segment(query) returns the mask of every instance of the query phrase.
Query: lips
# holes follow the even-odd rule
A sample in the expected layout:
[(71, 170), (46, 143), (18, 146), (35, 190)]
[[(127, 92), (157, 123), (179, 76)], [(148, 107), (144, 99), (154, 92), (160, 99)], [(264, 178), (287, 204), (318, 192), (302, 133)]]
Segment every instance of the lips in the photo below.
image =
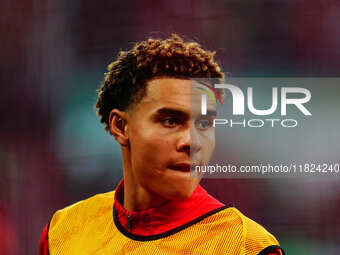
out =
[(170, 165), (169, 168), (177, 171), (188, 172), (190, 172), (191, 166), (191, 164), (189, 163), (175, 163), (177, 164)]

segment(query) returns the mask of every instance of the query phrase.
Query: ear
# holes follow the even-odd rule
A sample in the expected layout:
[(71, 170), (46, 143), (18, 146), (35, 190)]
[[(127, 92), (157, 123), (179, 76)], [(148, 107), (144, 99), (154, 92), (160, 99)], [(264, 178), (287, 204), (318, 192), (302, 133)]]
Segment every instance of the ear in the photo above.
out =
[(123, 146), (127, 146), (129, 142), (127, 131), (128, 126), (127, 124), (126, 113), (117, 109), (113, 109), (110, 114), (109, 117), (109, 125), (110, 133), (114, 136), (117, 141), (117, 142)]

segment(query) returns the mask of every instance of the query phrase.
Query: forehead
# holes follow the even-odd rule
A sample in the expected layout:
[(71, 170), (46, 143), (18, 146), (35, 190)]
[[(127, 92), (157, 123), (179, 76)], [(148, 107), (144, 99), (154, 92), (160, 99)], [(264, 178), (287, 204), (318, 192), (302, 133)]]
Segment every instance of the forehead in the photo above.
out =
[[(152, 80), (148, 82), (146, 90), (146, 95), (141, 101), (141, 103), (151, 103), (149, 102), (164, 104), (172, 104), (185, 106), (189, 108), (191, 103), (192, 105), (196, 104), (201, 103), (202, 90), (198, 89), (205, 86), (191, 80), (172, 78), (158, 78)], [(208, 101), (208, 105), (212, 102)]]
[(171, 101), (176, 100), (174, 101), (181, 100), (187, 99), (186, 100), (190, 101), (190, 81), (181, 79), (169, 78), (158, 78), (160, 79), (155, 79), (148, 82), (147, 87), (147, 91), (146, 96), (144, 101), (151, 100), (159, 100), (164, 102)]

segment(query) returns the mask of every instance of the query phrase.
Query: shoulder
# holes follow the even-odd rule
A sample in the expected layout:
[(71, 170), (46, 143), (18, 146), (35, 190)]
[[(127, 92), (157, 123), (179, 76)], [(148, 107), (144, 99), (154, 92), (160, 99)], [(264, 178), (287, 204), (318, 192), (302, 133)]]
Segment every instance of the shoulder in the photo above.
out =
[(241, 219), (242, 220), (244, 235), (250, 241), (254, 239), (258, 239), (260, 241), (263, 239), (269, 239), (267, 240), (276, 244), (279, 244), (275, 237), (266, 229), (261, 225), (253, 220), (249, 218), (239, 211), (238, 209), (234, 208), (234, 209)]
[(45, 227), (41, 236), (39, 248), (39, 255), (46, 255), (50, 254), (50, 247), (58, 247), (59, 242), (66, 242), (70, 241), (71, 237), (80, 232), (82, 228), (82, 224), (86, 224), (87, 226), (95, 225), (88, 223), (101, 221), (104, 223), (112, 212), (114, 196), (114, 190), (103, 194), (99, 194), (73, 204), (55, 212), (55, 213), (50, 221)]
[(49, 224), (49, 232), (52, 232), (57, 229), (63, 229), (66, 224), (68, 230), (71, 227), (77, 228), (79, 226), (85, 223), (89, 223), (95, 221), (112, 214), (114, 198), (114, 190), (109, 192), (95, 195), (87, 199), (78, 202), (64, 208), (55, 212)]
[(235, 207), (229, 207), (215, 214), (215, 217), (219, 218), (220, 223), (224, 223), (223, 222), (229, 226), (228, 228), (223, 228), (230, 237), (230, 229), (232, 229), (232, 235), (239, 241), (241, 248), (241, 254), (253, 255), (259, 254), (263, 255), (268, 254), (277, 254), (281, 255), (283, 252), (280, 247), (280, 245), (276, 238), (266, 229), (261, 225), (253, 220), (249, 218), (242, 213)]

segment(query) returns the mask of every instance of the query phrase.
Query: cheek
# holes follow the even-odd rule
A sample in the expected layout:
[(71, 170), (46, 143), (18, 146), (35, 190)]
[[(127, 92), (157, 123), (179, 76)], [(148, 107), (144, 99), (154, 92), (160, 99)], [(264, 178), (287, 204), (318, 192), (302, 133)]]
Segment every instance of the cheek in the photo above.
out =
[(203, 156), (205, 160), (210, 160), (210, 158), (214, 150), (215, 146), (215, 133), (213, 132), (209, 132), (209, 133), (204, 136), (203, 136), (202, 140), (203, 142), (202, 144)]
[(157, 134), (157, 132), (147, 132), (147, 129), (142, 132), (135, 132), (133, 138), (131, 141), (131, 152), (133, 168), (139, 172), (147, 172), (147, 174), (152, 174), (150, 170), (155, 169), (159, 169), (165, 166), (169, 159), (169, 154), (171, 150), (171, 145), (170, 141), (163, 136)]

